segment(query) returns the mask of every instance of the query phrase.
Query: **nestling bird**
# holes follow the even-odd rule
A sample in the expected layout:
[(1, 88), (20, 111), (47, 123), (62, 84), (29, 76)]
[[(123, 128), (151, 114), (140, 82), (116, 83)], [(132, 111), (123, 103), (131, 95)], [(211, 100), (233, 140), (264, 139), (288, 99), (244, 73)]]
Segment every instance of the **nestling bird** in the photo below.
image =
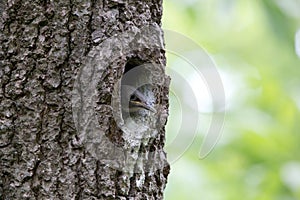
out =
[(135, 88), (131, 86), (127, 85), (122, 85), (121, 88), (121, 101), (122, 109), (127, 112), (132, 113), (132, 112), (136, 112), (142, 109), (148, 110), (155, 113), (156, 111), (152, 106), (148, 105), (147, 100), (144, 94), (143, 94)]

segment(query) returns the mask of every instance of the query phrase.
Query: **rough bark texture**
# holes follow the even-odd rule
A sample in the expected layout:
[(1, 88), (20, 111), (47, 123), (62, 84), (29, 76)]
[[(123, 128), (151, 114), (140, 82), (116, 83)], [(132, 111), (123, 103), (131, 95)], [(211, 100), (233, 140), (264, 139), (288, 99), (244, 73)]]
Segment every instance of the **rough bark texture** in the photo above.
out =
[[(110, 165), (105, 156), (109, 157), (109, 146), (102, 149), (97, 153), (89, 151), (84, 141), (84, 132), (74, 124), (72, 102), (75, 80), (83, 66), (89, 61), (94, 52), (100, 52), (109, 47), (101, 46), (107, 39), (124, 32), (130, 31), (137, 35), (142, 27), (149, 25), (154, 26), (159, 39), (150, 39), (153, 43), (161, 41), (160, 26), (162, 11), (162, 0), (29, 0), (1, 0), (0, 5), (0, 78), (0, 199), (111, 199), (162, 199), (169, 169), (163, 150), (164, 140), (164, 125), (166, 121), (166, 114), (168, 103), (168, 80), (153, 89), (156, 104), (160, 105), (161, 111), (154, 115), (137, 114), (136, 119), (142, 123), (159, 123), (159, 126), (149, 127), (140, 142), (136, 137), (132, 143), (131, 131), (125, 133), (113, 116), (112, 95), (116, 81), (122, 78), (126, 64), (129, 69), (135, 65), (150, 62), (159, 65), (157, 70), (154, 66), (150, 71), (160, 72), (165, 79), (164, 71), (165, 59), (162, 44), (158, 44), (156, 48), (148, 48), (144, 45), (138, 46), (132, 51), (118, 55), (116, 60), (108, 66), (102, 68), (97, 77), (97, 99), (94, 105), (96, 116), (100, 128), (99, 139), (104, 135), (119, 148), (124, 150), (125, 164)], [(111, 55), (107, 53), (105, 59), (109, 60)], [(121, 52), (122, 46), (113, 52)], [(84, 123), (86, 129), (90, 123)], [(129, 47), (132, 41), (126, 43)]]

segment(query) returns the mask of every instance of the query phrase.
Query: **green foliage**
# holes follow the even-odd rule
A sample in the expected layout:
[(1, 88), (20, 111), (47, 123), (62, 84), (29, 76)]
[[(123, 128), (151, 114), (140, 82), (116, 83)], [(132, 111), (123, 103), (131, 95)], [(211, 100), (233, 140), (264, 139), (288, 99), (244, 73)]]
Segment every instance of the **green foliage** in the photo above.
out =
[[(193, 144), (185, 154), (171, 166), (171, 173), (165, 195), (166, 200), (186, 199), (195, 200), (203, 199), (208, 200), (293, 200), (300, 199), (300, 77), (300, 59), (296, 56), (294, 44), (295, 34), (300, 27), (300, 14), (296, 16), (291, 14), (295, 6), (300, 10), (300, 1), (296, 0), (282, 1), (272, 1), (268, 0), (256, 1), (219, 0), (203, 1), (196, 1), (165, 0), (163, 24), (165, 28), (177, 31), (193, 39), (208, 51), (215, 61), (221, 76), (223, 78), (227, 101), (226, 114), (226, 120), (222, 137), (214, 150), (209, 156), (202, 160), (198, 158), (199, 150), (205, 131), (200, 130)], [(168, 136), (174, 134), (174, 124), (170, 120), (167, 132), (167, 144), (170, 144), (169, 154), (176, 150)], [(168, 55), (168, 67), (175, 67), (178, 60)], [(179, 113), (176, 106), (171, 106), (171, 113)], [(204, 116), (210, 114), (200, 112), (199, 115)]]

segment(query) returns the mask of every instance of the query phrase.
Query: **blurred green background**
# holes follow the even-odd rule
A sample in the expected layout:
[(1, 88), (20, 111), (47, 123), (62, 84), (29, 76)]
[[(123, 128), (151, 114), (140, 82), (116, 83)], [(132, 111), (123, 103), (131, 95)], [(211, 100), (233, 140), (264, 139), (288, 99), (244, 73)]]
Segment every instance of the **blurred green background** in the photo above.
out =
[[(210, 110), (199, 109), (200, 120), (198, 132), (189, 149), (177, 161), (171, 161), (171, 171), (165, 193), (165, 200), (241, 200), (300, 200), (300, 60), (297, 56), (295, 49), (295, 35), (300, 26), (300, 0), (294, 0), (164, 0), (163, 28), (180, 32), (192, 39), (205, 49), (214, 60), (224, 84), (226, 96), (226, 117), (221, 138), (212, 152), (204, 159), (199, 159), (199, 152), (205, 133), (205, 128), (211, 116)], [(180, 106), (175, 96), (170, 94), (171, 99), (170, 116), (167, 127), (167, 145), (166, 149), (169, 155), (175, 152), (177, 147), (172, 142), (178, 132), (178, 119), (180, 119)], [(168, 69), (176, 68), (181, 60), (168, 53)], [(199, 103), (209, 101), (201, 99)], [(189, 135), (188, 131), (184, 133), (179, 133)]]

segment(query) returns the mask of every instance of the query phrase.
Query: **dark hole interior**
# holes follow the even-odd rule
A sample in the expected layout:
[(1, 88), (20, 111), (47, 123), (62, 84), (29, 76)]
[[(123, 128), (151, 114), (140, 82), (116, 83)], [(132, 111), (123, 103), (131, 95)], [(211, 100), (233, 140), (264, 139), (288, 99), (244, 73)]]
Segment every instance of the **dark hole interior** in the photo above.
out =
[(126, 73), (135, 67), (137, 67), (143, 64), (144, 62), (138, 58), (130, 58), (127, 63), (126, 62), (124, 74)]

